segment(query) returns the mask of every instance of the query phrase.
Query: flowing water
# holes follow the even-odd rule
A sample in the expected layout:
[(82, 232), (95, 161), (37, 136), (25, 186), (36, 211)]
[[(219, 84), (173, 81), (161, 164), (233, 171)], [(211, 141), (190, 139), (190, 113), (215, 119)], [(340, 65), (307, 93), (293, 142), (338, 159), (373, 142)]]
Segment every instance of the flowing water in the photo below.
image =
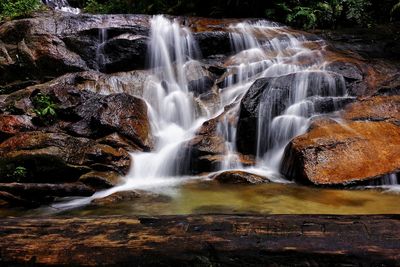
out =
[(43, 0), (43, 3), (48, 6), (56, 10), (58, 10), (69, 13), (78, 14), (82, 11), (78, 8), (75, 8), (70, 6), (67, 0)]
[[(184, 162), (180, 161), (178, 156), (186, 142), (192, 139), (203, 122), (222, 114), (223, 118), (218, 125), (218, 131), (225, 139), (226, 152), (219, 170), (240, 169), (267, 176), (276, 182), (289, 183), (279, 173), (284, 148), (292, 138), (306, 131), (312, 118), (318, 115), (318, 103), (327, 100), (336, 102), (348, 98), (343, 78), (325, 70), (326, 60), (324, 56), (325, 42), (317, 38), (308, 39), (304, 35), (277, 24), (264, 21), (252, 23), (243, 22), (229, 26), (233, 55), (226, 61), (227, 75), (219, 92), (220, 101), (217, 107), (204, 104), (189, 91), (188, 74), (196, 69), (193, 65), (200, 64), (201, 54), (190, 30), (176, 21), (167, 19), (162, 16), (155, 16), (151, 21), (151, 30), (148, 54), (152, 76), (146, 84), (143, 97), (147, 102), (152, 131), (156, 141), (153, 152), (132, 153), (133, 166), (121, 185), (105, 191), (96, 193), (93, 197), (55, 204), (54, 209), (67, 209), (88, 204), (95, 199), (102, 198), (116, 192), (136, 189), (151, 191), (169, 195), (175, 200), (164, 206), (166, 212), (174, 212), (172, 207), (180, 201), (193, 202), (185, 208), (177, 209), (176, 213), (192, 212), (197, 208), (209, 205), (221, 205), (222, 200), (230, 201), (239, 211), (257, 209), (263, 211), (262, 204), (268, 204), (269, 195), (259, 196), (259, 200), (249, 201), (242, 210), (235, 201), (242, 203), (243, 197), (228, 197), (229, 193), (235, 195), (253, 191), (263, 195), (267, 187), (285, 195), (279, 198), (276, 193), (274, 201), (284, 200), (294, 188), (304, 188), (296, 190), (311, 192), (316, 190), (291, 185), (285, 189), (280, 185), (272, 185), (258, 186), (253, 189), (232, 187), (209, 189), (215, 191), (204, 194), (200, 185), (190, 186), (190, 180), (206, 178), (197, 176), (185, 176), (181, 174)], [(240, 162), (236, 144), (237, 122), (240, 100), (256, 80), (261, 78), (269, 78), (268, 88), (263, 91), (259, 108), (256, 157), (256, 165), (252, 167), (244, 167)], [(198, 201), (193, 199), (200, 191), (213, 202), (205, 201), (200, 195)], [(285, 213), (291, 210), (283, 207), (280, 211), (272, 210), (267, 212)], [(357, 213), (357, 209), (348, 208), (341, 213)], [(98, 61), (101, 62), (101, 44), (98, 50)], [(312, 210), (299, 210), (295, 208), (293, 212), (312, 212)], [(212, 197), (213, 193), (220, 194), (219, 201)], [(107, 40), (103, 31), (99, 38)], [(288, 202), (296, 205), (296, 197)], [(332, 191), (333, 196), (348, 193), (339, 193)], [(350, 202), (357, 206), (357, 201), (353, 199)], [(316, 197), (321, 195), (325, 191), (319, 191)], [(317, 207), (330, 206), (326, 203)]]

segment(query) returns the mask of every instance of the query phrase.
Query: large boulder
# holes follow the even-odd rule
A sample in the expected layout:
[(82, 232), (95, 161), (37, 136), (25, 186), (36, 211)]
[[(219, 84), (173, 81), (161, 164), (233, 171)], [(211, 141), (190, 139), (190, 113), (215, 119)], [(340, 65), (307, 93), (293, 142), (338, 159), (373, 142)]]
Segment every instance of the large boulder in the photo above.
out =
[(210, 172), (218, 169), (223, 161), (223, 157), (226, 152), (226, 148), (225, 139), (222, 132), (219, 131), (218, 126), (220, 121), (224, 116), (224, 114), (205, 122), (196, 133), (195, 137), (186, 143), (179, 155), (183, 163), (179, 165), (183, 168), (177, 171), (181, 173), (196, 174), (203, 172)]
[[(118, 27), (114, 27), (106, 24), (104, 28), (91, 28), (87, 30), (79, 31), (66, 35), (63, 39), (69, 49), (81, 56), (81, 57), (91, 69), (101, 70), (105, 71), (106, 69), (104, 65), (104, 51), (106, 43), (111, 40), (120, 39), (124, 39), (129, 40), (128, 36), (134, 37), (144, 37), (149, 35), (149, 29), (148, 25), (141, 24), (131, 25), (125, 25)], [(136, 53), (138, 52), (134, 50), (130, 50), (127, 54)], [(122, 51), (115, 51), (115, 55), (124, 52)], [(137, 62), (132, 64), (138, 64)]]
[(92, 170), (101, 171), (113, 171), (122, 174), (126, 174), (130, 166), (130, 158), (127, 152), (122, 149), (115, 149), (109, 146), (102, 144), (98, 144), (94, 141), (89, 139), (74, 137), (59, 133), (28, 132), (18, 134), (8, 139), (0, 144), (0, 177), (3, 182), (13, 182), (17, 177), (19, 181), (26, 182), (46, 182), (55, 183), (76, 181), (83, 174)]
[(83, 136), (87, 135), (94, 137), (99, 137), (116, 132), (128, 138), (144, 150), (150, 150), (153, 144), (149, 120), (148, 120), (146, 103), (140, 99), (124, 93), (105, 96), (98, 95), (86, 99), (72, 111), (82, 120), (71, 126), (70, 131)]
[[(234, 142), (233, 135), (236, 110), (229, 110), (229, 108), (218, 116), (207, 121), (200, 127), (193, 138), (185, 144), (179, 154), (179, 160), (181, 169), (178, 170), (179, 173), (192, 174), (198, 174), (206, 172), (211, 172), (220, 169), (223, 164), (228, 162), (227, 161), (228, 146)], [(252, 157), (243, 155), (239, 153), (234, 153), (229, 160), (229, 164), (235, 165), (248, 166), (254, 164), (254, 160)]]
[(303, 183), (324, 186), (340, 186), (361, 183), (366, 183), (378, 179), (383, 178), (388, 175), (399, 172), (400, 168), (400, 127), (388, 122), (349, 122), (345, 124), (333, 123), (325, 123), (313, 128), (307, 133), (292, 140), (286, 148), (282, 163), (282, 173), (289, 179), (298, 181)]
[(205, 58), (213, 55), (225, 54), (229, 54), (232, 52), (230, 36), (229, 32), (221, 31), (208, 31), (204, 32), (198, 32), (193, 34), (194, 39), (196, 40), (198, 44), (202, 54)]
[(148, 43), (148, 38), (143, 36), (139, 36), (131, 35), (127, 34), (113, 38), (102, 45), (101, 56), (103, 57), (103, 61), (100, 67), (101, 71), (109, 73), (123, 71), (128, 71), (136, 69), (144, 69), (146, 62), (146, 58)]
[[(289, 106), (297, 94), (304, 94), (309, 97), (310, 102), (316, 103), (317, 110), (321, 113), (330, 112), (337, 107), (343, 106), (341, 105), (326, 105), (327, 109), (323, 109), (324, 105), (320, 98), (315, 98), (315, 96), (326, 97), (333, 97), (345, 95), (346, 89), (342, 76), (333, 72), (325, 72), (318, 71), (314, 72), (300, 72), (272, 78), (261, 78), (255, 81), (246, 93), (241, 102), (237, 133), (237, 143), (238, 151), (244, 154), (251, 154), (255, 155), (256, 151), (259, 120), (262, 121), (264, 126), (262, 135), (267, 136), (269, 123), (277, 116), (281, 115)], [(305, 92), (298, 92), (299, 80), (306, 81)]]

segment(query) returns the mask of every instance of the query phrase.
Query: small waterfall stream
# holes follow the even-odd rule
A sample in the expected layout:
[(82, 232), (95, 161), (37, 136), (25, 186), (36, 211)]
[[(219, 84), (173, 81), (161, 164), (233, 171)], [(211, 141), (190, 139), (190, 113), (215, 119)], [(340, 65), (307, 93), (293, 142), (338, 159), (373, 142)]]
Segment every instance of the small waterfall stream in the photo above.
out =
[[(220, 105), (216, 112), (209, 110), (199, 113), (198, 103), (193, 93), (188, 91), (187, 67), (201, 57), (198, 47), (189, 29), (184, 27), (177, 22), (158, 15), (151, 20), (151, 29), (148, 53), (152, 75), (144, 90), (143, 98), (146, 100), (153, 133), (156, 139), (155, 149), (151, 152), (144, 152), (131, 154), (134, 164), (122, 185), (97, 193), (90, 198), (76, 200), (58, 205), (59, 208), (72, 207), (89, 203), (91, 199), (104, 197), (118, 191), (137, 189), (155, 190), (165, 193), (165, 188), (171, 185), (175, 185), (196, 177), (181, 177), (177, 171), (181, 162), (177, 162), (178, 154), (183, 144), (191, 139), (202, 123), (223, 113), (226, 105), (232, 106), (227, 117), (236, 118), (233, 122), (225, 119), (218, 123), (218, 131), (225, 137), (226, 153), (220, 171), (231, 169), (245, 169), (250, 172), (276, 177), (276, 181), (286, 182), (278, 172), (285, 146), (294, 137), (305, 132), (310, 124), (310, 120), (319, 113), (316, 104), (327, 99), (339, 99), (347, 96), (343, 77), (324, 70), (326, 62), (323, 51), (325, 47), (324, 41), (320, 39), (307, 40), (306, 37), (283, 26), (265, 21), (250, 23), (245, 22), (229, 26), (233, 54), (226, 63), (228, 75), (220, 92)], [(261, 79), (268, 79), (268, 83), (263, 90), (261, 103), (259, 107), (256, 158), (256, 165), (252, 167), (245, 167), (239, 162), (236, 144), (237, 122), (240, 101), (255, 81)]]
[(43, 0), (43, 3), (53, 9), (58, 10), (69, 13), (76, 14), (78, 14), (82, 11), (78, 8), (75, 8), (70, 6), (67, 0)]

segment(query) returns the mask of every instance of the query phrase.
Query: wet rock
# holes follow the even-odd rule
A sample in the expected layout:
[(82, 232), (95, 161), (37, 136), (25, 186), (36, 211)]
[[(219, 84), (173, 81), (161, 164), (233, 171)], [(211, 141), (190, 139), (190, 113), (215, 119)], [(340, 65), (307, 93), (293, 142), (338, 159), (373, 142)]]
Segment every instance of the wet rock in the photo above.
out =
[(32, 124), (31, 119), (29, 116), (23, 115), (0, 115), (0, 141), (2, 141), (20, 132), (32, 131), (35, 130), (35, 126)]
[(140, 99), (124, 93), (105, 96), (100, 96), (100, 95), (86, 99), (82, 104), (75, 108), (74, 112), (82, 119), (80, 123), (81, 127), (77, 130), (72, 128), (78, 134), (86, 134), (86, 132), (91, 132), (93, 136), (104, 136), (114, 132), (117, 132), (132, 141), (144, 150), (149, 150), (153, 146), (153, 142), (151, 132), (149, 121), (147, 115), (147, 107), (144, 101)]
[(111, 134), (99, 139), (97, 139), (97, 143), (104, 144), (108, 145), (114, 148), (122, 148), (129, 152), (135, 152), (143, 150), (134, 143), (126, 138), (117, 133), (113, 133)]
[[(287, 109), (290, 104), (289, 100), (294, 97), (297, 90), (293, 90), (299, 80), (305, 80), (309, 82), (305, 87), (305, 95), (310, 96), (316, 95), (327, 97), (334, 97), (344, 95), (346, 91), (342, 75), (331, 72), (320, 72), (303, 72), (285, 75), (273, 78), (261, 78), (255, 81), (246, 93), (241, 102), (237, 133), (237, 142), (238, 151), (244, 154), (250, 154), (255, 155), (256, 152), (258, 119), (263, 120), (265, 125), (274, 118), (282, 114)], [(321, 113), (325, 111), (323, 107), (319, 105)], [(325, 112), (330, 112), (332, 108), (328, 108)], [(268, 129), (263, 129), (266, 133), (270, 130)], [(260, 112), (261, 106), (263, 110)]]
[[(179, 168), (177, 173), (194, 174), (216, 171), (221, 167), (225, 160), (225, 156), (227, 152), (227, 142), (234, 142), (233, 138), (235, 129), (234, 128), (237, 113), (230, 106), (225, 111), (218, 116), (203, 123), (203, 124), (196, 133), (195, 137), (193, 138), (183, 147), (178, 156)], [(254, 164), (254, 159), (248, 156), (241, 155), (240, 153), (236, 153), (232, 159), (232, 163), (248, 166)]]
[(155, 193), (139, 190), (133, 190), (129, 191), (122, 191), (114, 193), (106, 197), (102, 198), (95, 199), (90, 203), (97, 206), (105, 206), (119, 203), (120, 202), (134, 201), (133, 200), (148, 202), (148, 201), (155, 202), (166, 202), (170, 201), (170, 197), (161, 195)]
[(397, 96), (377, 96), (363, 99), (352, 104), (347, 107), (344, 111), (343, 118), (350, 120), (354, 120), (385, 121), (389, 121), (397, 123), (400, 123), (400, 96), (396, 95)]
[(354, 59), (349, 57), (343, 60), (348, 60), (348, 62), (344, 61), (335, 61), (328, 63), (325, 67), (326, 70), (334, 72), (339, 74), (343, 76), (346, 84), (346, 88), (349, 94), (353, 96), (360, 96), (367, 95), (371, 90), (370, 86), (368, 82), (367, 78), (373, 70), (365, 63), (359, 60)]
[(194, 38), (198, 44), (202, 54), (205, 58), (213, 55), (225, 54), (229, 54), (232, 52), (231, 45), (230, 36), (228, 32), (218, 31), (211, 31), (209, 32), (200, 32), (192, 34)]
[(211, 175), (211, 179), (218, 181), (219, 183), (228, 184), (255, 184), (268, 183), (271, 181), (266, 177), (250, 173), (243, 171), (238, 171), (234, 170), (232, 171), (225, 171), (212, 176)]
[[(17, 81), (21, 84), (34, 80), (48, 80), (68, 72), (81, 71), (87, 69), (85, 62), (77, 55), (66, 48), (64, 43), (57, 36), (46, 33), (37, 35), (28, 31), (23, 37), (15, 43), (10, 44), (6, 46), (7, 53), (13, 61), (5, 63), (0, 63), (0, 80), (3, 85)], [(18, 32), (18, 26), (15, 30), (11, 24), (16, 23), (20, 24), (26, 22), (28, 27), (35, 27), (29, 22), (23, 20), (16, 22), (11, 21), (0, 25), (0, 39), (5, 40), (4, 35), (8, 34), (16, 36), (24, 33)]]
[[(110, 67), (110, 72), (119, 69), (126, 69), (128, 65), (134, 64), (144, 66), (143, 62), (145, 43), (140, 41), (126, 42), (133, 38), (120, 37), (121, 42), (110, 41), (124, 35), (148, 35), (150, 16), (140, 15), (92, 15), (86, 14), (74, 15), (58, 12), (43, 12), (31, 18), (9, 21), (0, 25), (0, 57), (6, 60), (0, 60), (0, 87), (11, 83), (18, 84), (23, 84), (29, 81), (46, 81), (66, 73), (98, 68), (98, 52), (100, 44), (99, 37), (99, 29), (107, 29), (110, 44), (105, 45), (107, 63), (104, 67)], [(127, 62), (128, 58), (136, 60), (132, 62)]]
[(56, 115), (51, 125), (39, 125), (43, 131), (67, 133), (76, 136), (99, 139), (113, 133), (117, 133), (127, 140), (128, 145), (135, 151), (137, 147), (142, 150), (150, 150), (153, 144), (153, 138), (151, 132), (147, 114), (147, 106), (143, 100), (125, 93), (106, 95), (97, 94), (89, 91), (76, 89), (71, 85), (59, 83), (59, 81), (55, 81), (44, 84), (30, 87), (7, 96), (2, 104), (0, 104), (0, 108), (3, 112), (11, 114), (28, 114), (33, 117), (37, 116), (35, 110), (33, 103), (35, 96), (40, 93), (49, 96), (56, 106)]
[(120, 36), (125, 36), (129, 35), (134, 36), (148, 36), (149, 32), (149, 27), (142, 25), (124, 25), (126, 26), (115, 27), (93, 28), (87, 30), (79, 31), (63, 37), (63, 40), (66, 44), (69, 49), (74, 52), (81, 56), (81, 57), (87, 64), (91, 69), (102, 70), (104, 71), (104, 47), (105, 43), (112, 39), (118, 38)]
[(188, 85), (188, 90), (194, 93), (195, 97), (205, 93), (210, 92), (214, 84), (215, 77), (198, 61), (188, 61), (184, 66), (185, 75), (187, 79)]
[(124, 35), (122, 36), (116, 37), (108, 41), (104, 44), (102, 46), (104, 61), (100, 66), (101, 71), (109, 73), (123, 71), (127, 71), (137, 69), (142, 69), (145, 67), (147, 50), (148, 42), (148, 38), (143, 36), (138, 36)]
[(150, 71), (146, 70), (135, 70), (127, 72), (119, 72), (111, 74), (106, 74), (94, 71), (90, 71), (73, 74), (66, 75), (62, 81), (60, 77), (60, 83), (67, 83), (73, 86), (78, 89), (83, 90), (83, 89), (88, 90), (102, 94), (121, 93), (126, 93), (135, 96), (143, 96), (143, 90), (145, 85), (149, 80), (150, 75)]
[[(17, 180), (24, 182), (72, 182), (77, 180), (83, 174), (93, 170), (106, 171), (113, 171), (123, 174), (127, 173), (130, 165), (130, 159), (128, 153), (124, 150), (120, 148), (116, 149), (106, 145), (98, 144), (94, 141), (89, 139), (69, 136), (65, 134), (57, 133), (30, 132), (17, 134), (0, 144), (0, 174), (2, 182), (11, 182)], [(16, 169), (21, 166), (26, 170), (20, 175), (16, 175)]]
[(14, 195), (7, 192), (1, 191), (0, 192), (0, 207), (8, 208), (11, 207), (20, 207), (35, 208), (40, 206), (41, 204), (42, 203), (30, 201)]
[(80, 183), (49, 184), (29, 183), (0, 183), (0, 191), (7, 192), (16, 196), (17, 196), (34, 201), (38, 201), (44, 197), (53, 196), (57, 197), (76, 196), (90, 196), (94, 194), (95, 190), (90, 187)]
[(117, 173), (111, 171), (109, 172), (103, 172), (93, 171), (83, 175), (79, 178), (79, 182), (80, 182), (84, 184), (96, 189), (103, 189), (110, 188), (114, 186), (115, 186), (121, 182), (121, 176)]
[[(377, 96), (389, 96), (400, 95), (400, 73), (396, 73), (384, 81), (380, 86), (380, 87), (374, 95)], [(396, 69), (393, 70), (396, 71)]]
[(329, 113), (335, 111), (340, 110), (347, 106), (347, 105), (356, 101), (356, 98), (352, 97), (314, 97), (316, 98), (311, 98), (310, 101), (312, 101), (313, 105), (313, 111), (317, 113)]
[(197, 132), (195, 137), (186, 144), (180, 153), (180, 157), (182, 158), (181, 165), (180, 173), (188, 173), (195, 174), (203, 172), (209, 172), (217, 169), (221, 162), (226, 151), (225, 140), (221, 132), (219, 132), (218, 125), (223, 116), (224, 115), (205, 121)]
[(333, 45), (336, 49), (340, 49), (346, 51), (352, 51), (368, 58), (386, 58), (391, 60), (399, 57), (400, 55), (399, 43), (396, 41), (400, 38), (398, 30), (399, 26), (397, 22), (392, 24), (378, 25), (370, 28), (366, 27), (360, 28), (351, 28), (336, 30), (326, 30), (320, 34)]
[(282, 167), (281, 171), (287, 178), (305, 183), (323, 186), (339, 186), (355, 184), (382, 178), (389, 174), (398, 172), (400, 168), (400, 127), (388, 122), (349, 122), (344, 125), (338, 123), (326, 124), (313, 128), (307, 133), (293, 139), (286, 148), (282, 163)]

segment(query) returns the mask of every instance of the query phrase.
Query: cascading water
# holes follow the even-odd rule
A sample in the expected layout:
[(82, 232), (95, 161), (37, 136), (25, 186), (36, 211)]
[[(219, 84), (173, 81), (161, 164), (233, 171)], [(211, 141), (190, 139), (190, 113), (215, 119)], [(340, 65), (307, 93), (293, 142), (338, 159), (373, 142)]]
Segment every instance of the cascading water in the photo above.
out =
[(140, 186), (151, 187), (157, 187), (157, 183), (171, 183), (178, 182), (173, 177), (177, 168), (175, 160), (181, 144), (192, 137), (195, 131), (205, 119), (196, 114), (194, 107), (196, 102), (193, 96), (188, 90), (188, 83), (185, 72), (186, 64), (199, 56), (199, 51), (189, 30), (180, 26), (178, 22), (169, 20), (161, 16), (155, 16), (151, 22), (151, 28), (149, 48), (150, 67), (154, 72), (144, 91), (144, 98), (147, 102), (153, 133), (156, 138), (156, 144), (153, 152), (132, 154), (135, 163), (131, 171), (126, 178), (126, 183), (122, 187), (126, 189)]
[[(309, 126), (310, 120), (320, 112), (318, 105), (326, 101), (337, 102), (347, 97), (343, 76), (325, 70), (326, 60), (324, 56), (325, 43), (320, 39), (314, 37), (309, 40), (303, 35), (280, 25), (264, 21), (252, 23), (241, 23), (229, 26), (232, 48), (234, 55), (226, 60), (227, 74), (219, 93), (220, 107), (207, 112), (199, 112), (195, 108), (199, 101), (189, 89), (187, 76), (189, 71), (196, 71), (192, 64), (200, 57), (199, 49), (189, 29), (181, 26), (177, 21), (172, 21), (162, 16), (155, 16), (151, 21), (151, 29), (148, 53), (152, 75), (146, 84), (143, 97), (148, 105), (148, 112), (156, 142), (154, 151), (131, 154), (134, 163), (130, 172), (125, 178), (125, 183), (106, 191), (97, 193), (88, 199), (62, 205), (58, 207), (69, 207), (89, 203), (91, 199), (103, 197), (114, 192), (135, 189), (160, 190), (165, 191), (162, 186), (173, 185), (188, 179), (179, 175), (180, 165), (178, 154), (183, 144), (190, 140), (204, 121), (224, 114), (224, 119), (219, 121), (217, 131), (225, 140), (226, 152), (219, 171), (230, 169), (242, 169), (259, 174), (267, 174), (269, 178), (284, 182), (278, 172), (285, 146), (294, 137), (305, 132)], [(256, 165), (252, 167), (242, 167), (236, 145), (237, 124), (240, 101), (256, 82), (262, 84), (261, 100), (258, 109), (256, 156)]]
[(78, 14), (82, 11), (78, 8), (75, 8), (70, 6), (67, 0), (43, 0), (43, 3), (48, 6), (56, 10), (58, 10), (69, 13), (76, 14)]

